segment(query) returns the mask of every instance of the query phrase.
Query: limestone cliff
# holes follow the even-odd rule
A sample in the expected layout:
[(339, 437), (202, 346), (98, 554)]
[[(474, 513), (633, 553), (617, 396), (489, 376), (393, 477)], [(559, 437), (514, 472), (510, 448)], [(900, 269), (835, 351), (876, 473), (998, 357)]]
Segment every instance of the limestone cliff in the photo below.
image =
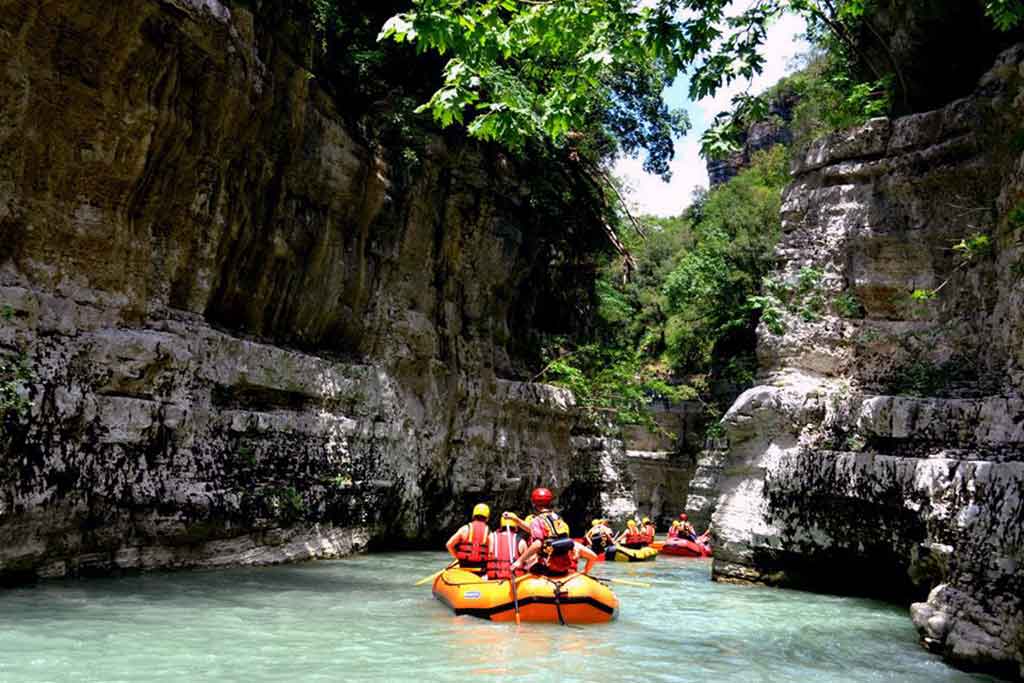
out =
[(9, 357), (24, 352), (33, 379), (27, 383), (28, 415), (6, 414), (0, 444), (0, 579), (8, 581), (121, 569), (278, 561), (343, 553), (376, 537), (425, 541), (451, 527), (479, 497), (521, 510), (529, 487), (541, 481), (563, 492), (563, 505), (580, 515), (599, 498), (598, 472), (620, 448), (581, 425), (568, 391), (521, 381), (532, 337), (568, 324), (587, 309), (573, 285), (592, 276), (587, 253), (600, 241), (600, 229), (570, 181), (456, 138), (431, 135), (404, 168), (401, 155), (373, 144), (372, 120), (353, 123), (342, 107), (358, 83), (323, 83), (310, 71), (311, 27), (277, 22), (275, 3), (204, 0), (126, 0), (121, 2), (0, 0), (0, 305), (9, 315), (0, 324), (0, 349)]
[(697, 475), (713, 503), (717, 545), (713, 572), (718, 580), (754, 581), (889, 597), (909, 603), (925, 644), (958, 664), (1024, 677), (1024, 143), (1024, 46), (1006, 51), (972, 94), (940, 109), (893, 120), (880, 119), (820, 141), (795, 162), (793, 183), (784, 196), (779, 280), (770, 288), (780, 325), (763, 322), (759, 330), (761, 385), (743, 394), (724, 418), (727, 440)]

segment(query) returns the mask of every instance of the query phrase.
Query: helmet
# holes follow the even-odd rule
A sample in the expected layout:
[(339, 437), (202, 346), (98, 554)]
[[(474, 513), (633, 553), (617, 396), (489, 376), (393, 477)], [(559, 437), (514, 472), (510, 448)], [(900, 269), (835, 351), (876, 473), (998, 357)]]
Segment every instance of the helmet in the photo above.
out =
[(602, 520), (598, 519), (593, 519), (591, 525), (592, 527), (596, 527), (600, 525)]
[(502, 517), (500, 521), (500, 526), (513, 528), (517, 526), (515, 521), (511, 518)]
[(636, 526), (636, 522), (631, 519), (627, 521), (627, 527), (631, 528), (635, 528)]
[(472, 514), (473, 517), (479, 517), (489, 518), (490, 512), (489, 506), (483, 503), (479, 503), (474, 506)]
[(679, 518), (680, 520), (684, 521), (688, 520), (686, 513), (680, 513)]
[(650, 519), (649, 517), (644, 517), (642, 520), (643, 525), (644, 524), (646, 524), (650, 523)]
[(676, 527), (676, 528), (680, 526), (680, 522), (677, 520), (673, 520), (672, 525), (672, 527)]
[(541, 488), (535, 488), (531, 494), (531, 501), (534, 507), (544, 507), (550, 505), (555, 497), (549, 489), (541, 487)]

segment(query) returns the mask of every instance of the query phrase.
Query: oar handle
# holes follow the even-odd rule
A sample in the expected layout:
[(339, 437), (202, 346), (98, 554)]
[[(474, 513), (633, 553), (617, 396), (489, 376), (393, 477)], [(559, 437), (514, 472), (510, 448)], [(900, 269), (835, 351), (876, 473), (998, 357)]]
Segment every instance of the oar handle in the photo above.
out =
[(436, 579), (439, 575), (458, 564), (458, 560), (453, 560), (447, 567), (417, 581), (414, 585), (419, 586)]

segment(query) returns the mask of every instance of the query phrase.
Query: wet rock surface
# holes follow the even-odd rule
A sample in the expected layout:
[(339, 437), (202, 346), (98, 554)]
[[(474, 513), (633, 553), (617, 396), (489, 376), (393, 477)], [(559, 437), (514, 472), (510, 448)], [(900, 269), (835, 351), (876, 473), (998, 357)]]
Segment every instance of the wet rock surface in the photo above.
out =
[(0, 4), (0, 295), (0, 346), (9, 357), (24, 353), (31, 372), (26, 416), (6, 415), (0, 445), (0, 578), (8, 582), (130, 569), (276, 562), (348, 553), (373, 541), (431, 543), (483, 497), (496, 507), (522, 510), (530, 487), (544, 481), (582, 515), (601, 499), (600, 462), (623, 456), (577, 413), (570, 392), (523, 381), (526, 343), (550, 320), (568, 321), (558, 301), (585, 308), (566, 283), (587, 272), (587, 214), (554, 230), (531, 205), (530, 173), (490, 150), (434, 135), (413, 169), (400, 169), (344, 117), (302, 58), (313, 33), (271, 23), (249, 4), (202, 0), (135, 0), (113, 3), (4, 0)]
[(760, 582), (885, 597), (914, 605), (910, 612), (926, 646), (959, 665), (1015, 677), (1024, 675), (1024, 305), (1024, 242), (1020, 218), (1024, 196), (1024, 160), (1020, 143), (1024, 106), (1024, 48), (1006, 51), (970, 96), (937, 110), (889, 121), (882, 119), (820, 141), (796, 162), (794, 182), (785, 195), (776, 305), (785, 329), (758, 329), (762, 385), (743, 393), (726, 415), (723, 449), (704, 453), (694, 481), (705, 486), (691, 498), (691, 510), (712, 515), (717, 539), (713, 572), (716, 580)]

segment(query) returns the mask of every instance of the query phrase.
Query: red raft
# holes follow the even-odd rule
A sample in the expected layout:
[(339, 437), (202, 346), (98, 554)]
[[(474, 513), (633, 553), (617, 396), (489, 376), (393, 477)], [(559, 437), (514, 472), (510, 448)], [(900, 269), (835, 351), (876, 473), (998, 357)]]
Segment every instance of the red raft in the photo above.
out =
[(710, 557), (712, 554), (712, 548), (707, 544), (686, 539), (673, 538), (666, 541), (660, 551), (664, 555), (671, 555), (687, 557)]

